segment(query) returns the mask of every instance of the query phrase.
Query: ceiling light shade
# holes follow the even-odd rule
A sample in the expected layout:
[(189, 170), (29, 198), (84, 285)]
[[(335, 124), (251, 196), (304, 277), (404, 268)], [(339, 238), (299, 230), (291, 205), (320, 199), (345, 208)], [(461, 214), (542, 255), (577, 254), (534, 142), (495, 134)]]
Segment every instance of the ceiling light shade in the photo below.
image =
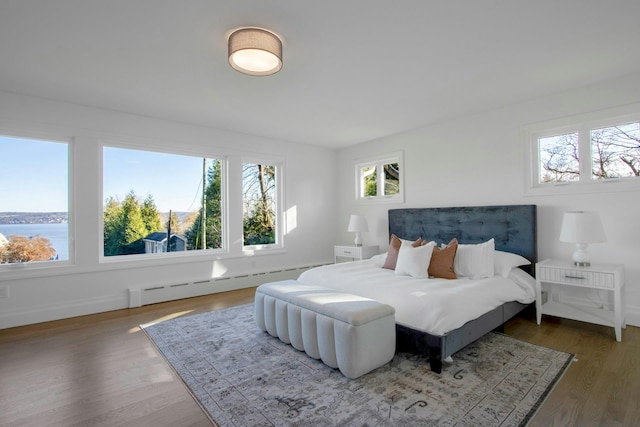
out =
[(279, 71), (282, 67), (282, 41), (277, 35), (269, 31), (258, 28), (243, 28), (235, 30), (231, 33), (228, 39), (228, 59), (231, 66), (235, 69), (245, 74), (256, 76), (264, 76), (273, 74)]

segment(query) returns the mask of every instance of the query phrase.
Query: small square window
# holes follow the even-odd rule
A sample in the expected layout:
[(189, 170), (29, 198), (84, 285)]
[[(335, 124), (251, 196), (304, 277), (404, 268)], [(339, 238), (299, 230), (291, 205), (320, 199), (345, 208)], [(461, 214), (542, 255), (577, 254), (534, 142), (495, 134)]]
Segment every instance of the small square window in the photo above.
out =
[(401, 201), (403, 200), (402, 184), (401, 153), (396, 154), (375, 159), (371, 159), (356, 163), (356, 198), (360, 200)]

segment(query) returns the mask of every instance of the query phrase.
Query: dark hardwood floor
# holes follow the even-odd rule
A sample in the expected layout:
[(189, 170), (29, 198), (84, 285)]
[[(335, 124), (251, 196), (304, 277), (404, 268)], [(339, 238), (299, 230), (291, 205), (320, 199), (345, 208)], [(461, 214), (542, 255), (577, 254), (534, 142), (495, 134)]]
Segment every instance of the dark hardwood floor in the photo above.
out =
[[(204, 312), (252, 302), (255, 290), (251, 288), (184, 300), (8, 329), (0, 330), (0, 426), (207, 426), (211, 424), (180, 380), (140, 329), (138, 325), (158, 320)], [(576, 354), (578, 361), (573, 364), (532, 421), (531, 426), (640, 426), (640, 406), (637, 400), (640, 395), (640, 328), (628, 327), (623, 331), (623, 342), (616, 343), (613, 329), (572, 321), (546, 317), (539, 327), (531, 314), (511, 320), (506, 326), (505, 333), (522, 340)]]

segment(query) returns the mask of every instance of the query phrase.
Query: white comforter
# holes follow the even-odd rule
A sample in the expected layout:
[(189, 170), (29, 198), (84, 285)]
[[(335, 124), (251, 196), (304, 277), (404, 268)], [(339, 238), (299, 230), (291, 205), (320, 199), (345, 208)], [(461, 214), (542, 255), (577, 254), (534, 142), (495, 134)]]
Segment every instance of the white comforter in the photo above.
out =
[(385, 259), (383, 254), (368, 260), (342, 263), (317, 267), (303, 272), (297, 281), (301, 283), (319, 285), (373, 299), (390, 305), (396, 309), (396, 323), (434, 335), (443, 335), (451, 331), (507, 302), (514, 301), (526, 304), (535, 301), (535, 280), (521, 270), (515, 268), (508, 278), (497, 276), (487, 279), (474, 280), (463, 278), (454, 280), (438, 279), (419, 279), (407, 276), (396, 275), (394, 271), (381, 268)]

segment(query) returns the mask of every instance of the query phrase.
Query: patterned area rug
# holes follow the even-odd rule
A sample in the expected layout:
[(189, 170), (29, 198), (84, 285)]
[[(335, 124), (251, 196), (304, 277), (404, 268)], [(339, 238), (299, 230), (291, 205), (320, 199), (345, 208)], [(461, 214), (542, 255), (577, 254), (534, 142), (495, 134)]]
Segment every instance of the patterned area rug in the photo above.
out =
[(452, 363), (445, 363), (441, 375), (432, 373), (424, 357), (400, 352), (389, 363), (355, 380), (350, 380), (331, 368), (258, 329), (253, 318), (253, 305), (245, 305), (227, 309), (142, 326), (183, 380), (199, 403), (219, 426), (513, 426), (525, 426), (570, 364), (573, 355), (526, 343), (501, 334), (491, 333), (454, 355)]

